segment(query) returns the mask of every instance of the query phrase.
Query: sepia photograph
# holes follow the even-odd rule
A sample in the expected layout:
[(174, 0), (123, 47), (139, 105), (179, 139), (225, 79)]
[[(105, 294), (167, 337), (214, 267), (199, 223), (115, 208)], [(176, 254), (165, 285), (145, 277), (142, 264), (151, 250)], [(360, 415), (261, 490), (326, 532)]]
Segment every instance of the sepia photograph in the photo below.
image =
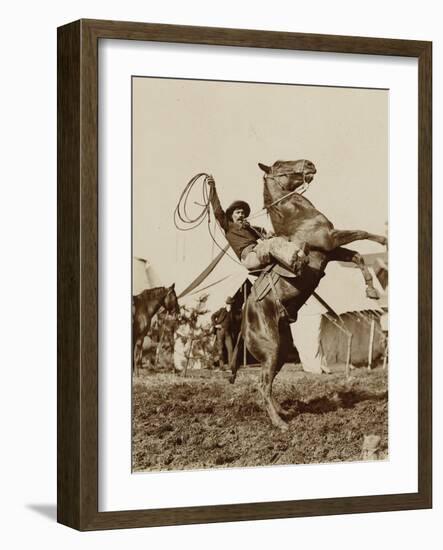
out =
[(151, 472), (254, 467), (292, 466), (389, 460), (388, 382), (389, 378), (388, 323), (389, 89), (332, 87), (298, 84), (220, 81), (132, 76), (132, 259), (132, 359), (132, 472)]

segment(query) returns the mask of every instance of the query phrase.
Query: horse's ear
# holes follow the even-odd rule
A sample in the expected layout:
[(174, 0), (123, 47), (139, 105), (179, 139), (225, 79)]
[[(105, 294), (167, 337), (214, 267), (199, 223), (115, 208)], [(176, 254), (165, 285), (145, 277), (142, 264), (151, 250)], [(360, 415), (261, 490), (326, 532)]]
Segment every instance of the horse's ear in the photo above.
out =
[(261, 163), (258, 163), (258, 165), (262, 171), (263, 171), (267, 174), (269, 174), (271, 170), (271, 167), (268, 166)]
[(175, 281), (169, 288), (171, 291), (175, 289)]

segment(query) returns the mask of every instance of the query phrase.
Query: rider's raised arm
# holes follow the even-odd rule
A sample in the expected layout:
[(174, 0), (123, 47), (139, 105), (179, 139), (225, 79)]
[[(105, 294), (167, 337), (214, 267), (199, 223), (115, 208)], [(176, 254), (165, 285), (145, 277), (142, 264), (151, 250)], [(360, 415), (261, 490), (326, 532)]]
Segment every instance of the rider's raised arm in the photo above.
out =
[(208, 178), (208, 183), (211, 187), (210, 200), (213, 210), (215, 216), (219, 224), (224, 231), (227, 231), (228, 226), (226, 215), (222, 207), (216, 190), (214, 178)]

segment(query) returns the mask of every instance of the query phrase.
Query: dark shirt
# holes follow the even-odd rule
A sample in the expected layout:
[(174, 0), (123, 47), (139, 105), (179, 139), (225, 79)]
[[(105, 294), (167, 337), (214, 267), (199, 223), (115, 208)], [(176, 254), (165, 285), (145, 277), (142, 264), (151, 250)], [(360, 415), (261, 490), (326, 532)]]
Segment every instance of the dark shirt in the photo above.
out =
[(264, 229), (257, 227), (251, 226), (247, 223), (242, 226), (227, 219), (226, 213), (224, 211), (221, 206), (219, 198), (214, 186), (211, 201), (215, 217), (223, 230), (224, 230), (227, 241), (239, 259), (241, 259), (241, 253), (246, 247), (252, 244), (256, 244), (260, 234), (266, 237), (266, 233)]
[(223, 323), (226, 318), (227, 314), (227, 311), (225, 307), (222, 307), (214, 313), (212, 314), (211, 319), (213, 325), (215, 325)]

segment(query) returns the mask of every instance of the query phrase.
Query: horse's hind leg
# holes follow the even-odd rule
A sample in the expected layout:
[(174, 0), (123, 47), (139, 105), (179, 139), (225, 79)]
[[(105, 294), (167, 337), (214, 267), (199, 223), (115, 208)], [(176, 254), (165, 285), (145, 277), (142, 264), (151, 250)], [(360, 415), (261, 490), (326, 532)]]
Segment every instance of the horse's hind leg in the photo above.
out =
[[(278, 373), (281, 369), (287, 359), (289, 350), (293, 343), (289, 322), (285, 319), (280, 320), (279, 334), (280, 332), (280, 343), (278, 351), (279, 353), (274, 372), (274, 379)], [(289, 414), (278, 402), (275, 398), (271, 391), (271, 397), (275, 408), (278, 414), (285, 419)]]
[(227, 332), (226, 330), (225, 340), (225, 344), (227, 352), (228, 364), (229, 365), (231, 365), (233, 354), (233, 348), (232, 337), (228, 330)]
[[(279, 403), (271, 392), (271, 398), (275, 409), (277, 413), (283, 420), (287, 419), (290, 414), (290, 412), (284, 409), (280, 403)], [(280, 370), (282, 365), (279, 366), (278, 371)]]
[(329, 255), (329, 261), (333, 261), (335, 260), (355, 263), (362, 273), (366, 284), (366, 294), (368, 298), (375, 299), (379, 299), (380, 296), (378, 291), (374, 286), (373, 278), (367, 267), (363, 258), (360, 253), (352, 250), (340, 247), (331, 252)]
[(276, 401), (272, 394), (272, 387), (275, 376), (282, 366), (279, 362), (278, 357), (278, 352), (267, 358), (265, 362), (262, 365), (262, 376), (260, 388), (264, 401), (266, 409), (273, 425), (283, 431), (287, 431), (288, 427), (287, 423), (282, 418), (279, 413), (280, 411), (283, 415), (284, 412)]
[(262, 302), (252, 302), (248, 299), (244, 313), (245, 322), (243, 335), (245, 344), (247, 348), (262, 366), (261, 377), (259, 388), (263, 398), (266, 410), (273, 425), (285, 432), (288, 428), (287, 424), (281, 417), (278, 412), (279, 407), (272, 395), (272, 384), (283, 363), (281, 350), (281, 338), (279, 328), (279, 321), (272, 295), (268, 295)]
[(232, 373), (229, 379), (230, 383), (234, 383), (236, 379), (237, 373), (239, 367), (238, 360), (238, 353), (241, 336), (241, 330), (237, 336), (237, 340), (231, 355), (229, 362), (229, 367)]
[[(239, 365), (238, 358), (238, 354), (240, 345), (240, 341), (244, 335), (245, 329), (245, 321), (247, 313), (248, 302), (246, 302), (241, 319), (241, 323), (233, 350), (229, 359), (229, 367), (232, 373), (229, 380), (232, 385), (235, 382)], [(243, 345), (246, 346), (245, 340), (243, 340)]]

